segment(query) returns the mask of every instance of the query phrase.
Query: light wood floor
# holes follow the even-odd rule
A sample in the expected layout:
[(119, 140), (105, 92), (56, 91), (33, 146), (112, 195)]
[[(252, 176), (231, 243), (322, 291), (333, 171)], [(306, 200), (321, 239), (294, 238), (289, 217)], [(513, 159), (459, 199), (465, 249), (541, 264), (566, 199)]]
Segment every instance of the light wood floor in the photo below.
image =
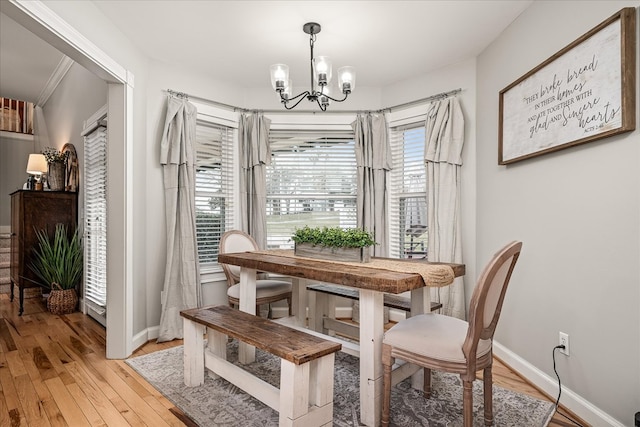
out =
[[(107, 360), (105, 356), (105, 330), (96, 322), (80, 313), (62, 316), (56, 316), (49, 313), (40, 299), (26, 299), (24, 316), (18, 316), (18, 301), (10, 302), (7, 294), (0, 294), (0, 426), (151, 426), (155, 427), (194, 425), (185, 415), (121, 360)], [(552, 401), (523, 380), (502, 363), (496, 360), (493, 371), (495, 384)], [(181, 341), (159, 344), (151, 341), (136, 351), (133, 357), (179, 345)], [(554, 427), (574, 425), (556, 414), (550, 426)]]

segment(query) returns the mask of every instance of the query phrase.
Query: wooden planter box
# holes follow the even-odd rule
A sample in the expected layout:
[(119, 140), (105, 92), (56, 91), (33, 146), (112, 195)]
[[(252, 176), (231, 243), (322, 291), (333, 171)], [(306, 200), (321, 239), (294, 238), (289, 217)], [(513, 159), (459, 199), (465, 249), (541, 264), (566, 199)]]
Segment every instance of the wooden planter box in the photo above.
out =
[(370, 253), (371, 251), (370, 247), (360, 248), (352, 248), (330, 247), (317, 245), (313, 245), (308, 243), (298, 244), (296, 242), (294, 251), (295, 255), (304, 257), (328, 260), (332, 261), (355, 262), (359, 262), (363, 263), (370, 262)]

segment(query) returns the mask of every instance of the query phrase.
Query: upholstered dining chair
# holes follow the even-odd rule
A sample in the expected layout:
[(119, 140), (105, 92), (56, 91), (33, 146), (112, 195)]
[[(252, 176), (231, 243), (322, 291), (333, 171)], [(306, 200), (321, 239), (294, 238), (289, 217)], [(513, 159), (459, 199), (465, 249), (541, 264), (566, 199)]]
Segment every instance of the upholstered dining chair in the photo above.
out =
[[(256, 281), (256, 314), (260, 314), (259, 305), (269, 304), (268, 317), (271, 317), (271, 303), (282, 300), (287, 300), (289, 315), (292, 313), (292, 296), (291, 283), (283, 280), (275, 280), (269, 279), (266, 273), (260, 273)], [(255, 240), (248, 234), (239, 230), (232, 230), (224, 233), (221, 238), (219, 249), (219, 253), (233, 253), (259, 250), (258, 246)], [(221, 264), (227, 279), (228, 286), (227, 295), (230, 306), (239, 306), (240, 294), (240, 267), (235, 265)]]
[(396, 358), (424, 367), (424, 396), (429, 399), (431, 392), (431, 370), (435, 370), (459, 374), (463, 385), (463, 418), (465, 427), (471, 427), (473, 423), (473, 406), (472, 385), (478, 370), (483, 370), (484, 400), (484, 420), (486, 425), (491, 425), (493, 421), (492, 388), (492, 340), (501, 310), (506, 290), (522, 247), (522, 242), (512, 242), (497, 252), (485, 268), (477, 282), (470, 303), (468, 321), (434, 313), (424, 314), (408, 318), (399, 322), (386, 332), (382, 344), (383, 380), (383, 391), (382, 426), (389, 426), (391, 383), (391, 370)]

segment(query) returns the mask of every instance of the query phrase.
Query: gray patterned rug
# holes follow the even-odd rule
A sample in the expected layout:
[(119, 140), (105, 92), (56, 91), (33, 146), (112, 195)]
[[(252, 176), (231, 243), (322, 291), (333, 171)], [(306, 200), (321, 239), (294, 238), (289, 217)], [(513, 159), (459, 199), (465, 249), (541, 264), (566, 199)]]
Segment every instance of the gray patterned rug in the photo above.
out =
[[(213, 380), (205, 374), (205, 385), (189, 388), (183, 384), (183, 348), (181, 346), (130, 359), (125, 361), (158, 390), (200, 426), (226, 426), (261, 427), (278, 425), (278, 413), (223, 379)], [(405, 427), (418, 426), (462, 426), (462, 389), (459, 376), (434, 372), (432, 382), (432, 398), (427, 400), (405, 380), (392, 389), (391, 417), (392, 425)], [(553, 414), (554, 404), (494, 386), (494, 417), (496, 426), (546, 427)], [(359, 390), (358, 358), (339, 352), (336, 356), (334, 391), (334, 426), (359, 426)], [(276, 386), (279, 382), (279, 359), (257, 349), (255, 363), (245, 366), (247, 370)], [(474, 426), (484, 427), (481, 381), (474, 381)], [(237, 346), (234, 341), (228, 347), (228, 361), (237, 362)]]

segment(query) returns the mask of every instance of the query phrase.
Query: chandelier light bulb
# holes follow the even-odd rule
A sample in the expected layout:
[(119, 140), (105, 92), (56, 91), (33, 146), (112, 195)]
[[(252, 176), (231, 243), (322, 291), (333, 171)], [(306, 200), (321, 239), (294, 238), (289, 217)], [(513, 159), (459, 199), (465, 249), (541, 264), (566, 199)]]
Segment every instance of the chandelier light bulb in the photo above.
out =
[(289, 80), (289, 67), (284, 64), (275, 64), (270, 67), (271, 81), (273, 89), (277, 91), (280, 91), (284, 90), (286, 84)]
[(351, 93), (355, 87), (355, 76), (356, 78), (355, 68), (351, 66), (343, 66), (338, 71), (338, 85), (343, 94), (347, 94)]
[(331, 80), (332, 76), (332, 67), (330, 58), (325, 56), (319, 56), (314, 59), (314, 65), (315, 71), (314, 76), (317, 83), (322, 86), (329, 84)]

